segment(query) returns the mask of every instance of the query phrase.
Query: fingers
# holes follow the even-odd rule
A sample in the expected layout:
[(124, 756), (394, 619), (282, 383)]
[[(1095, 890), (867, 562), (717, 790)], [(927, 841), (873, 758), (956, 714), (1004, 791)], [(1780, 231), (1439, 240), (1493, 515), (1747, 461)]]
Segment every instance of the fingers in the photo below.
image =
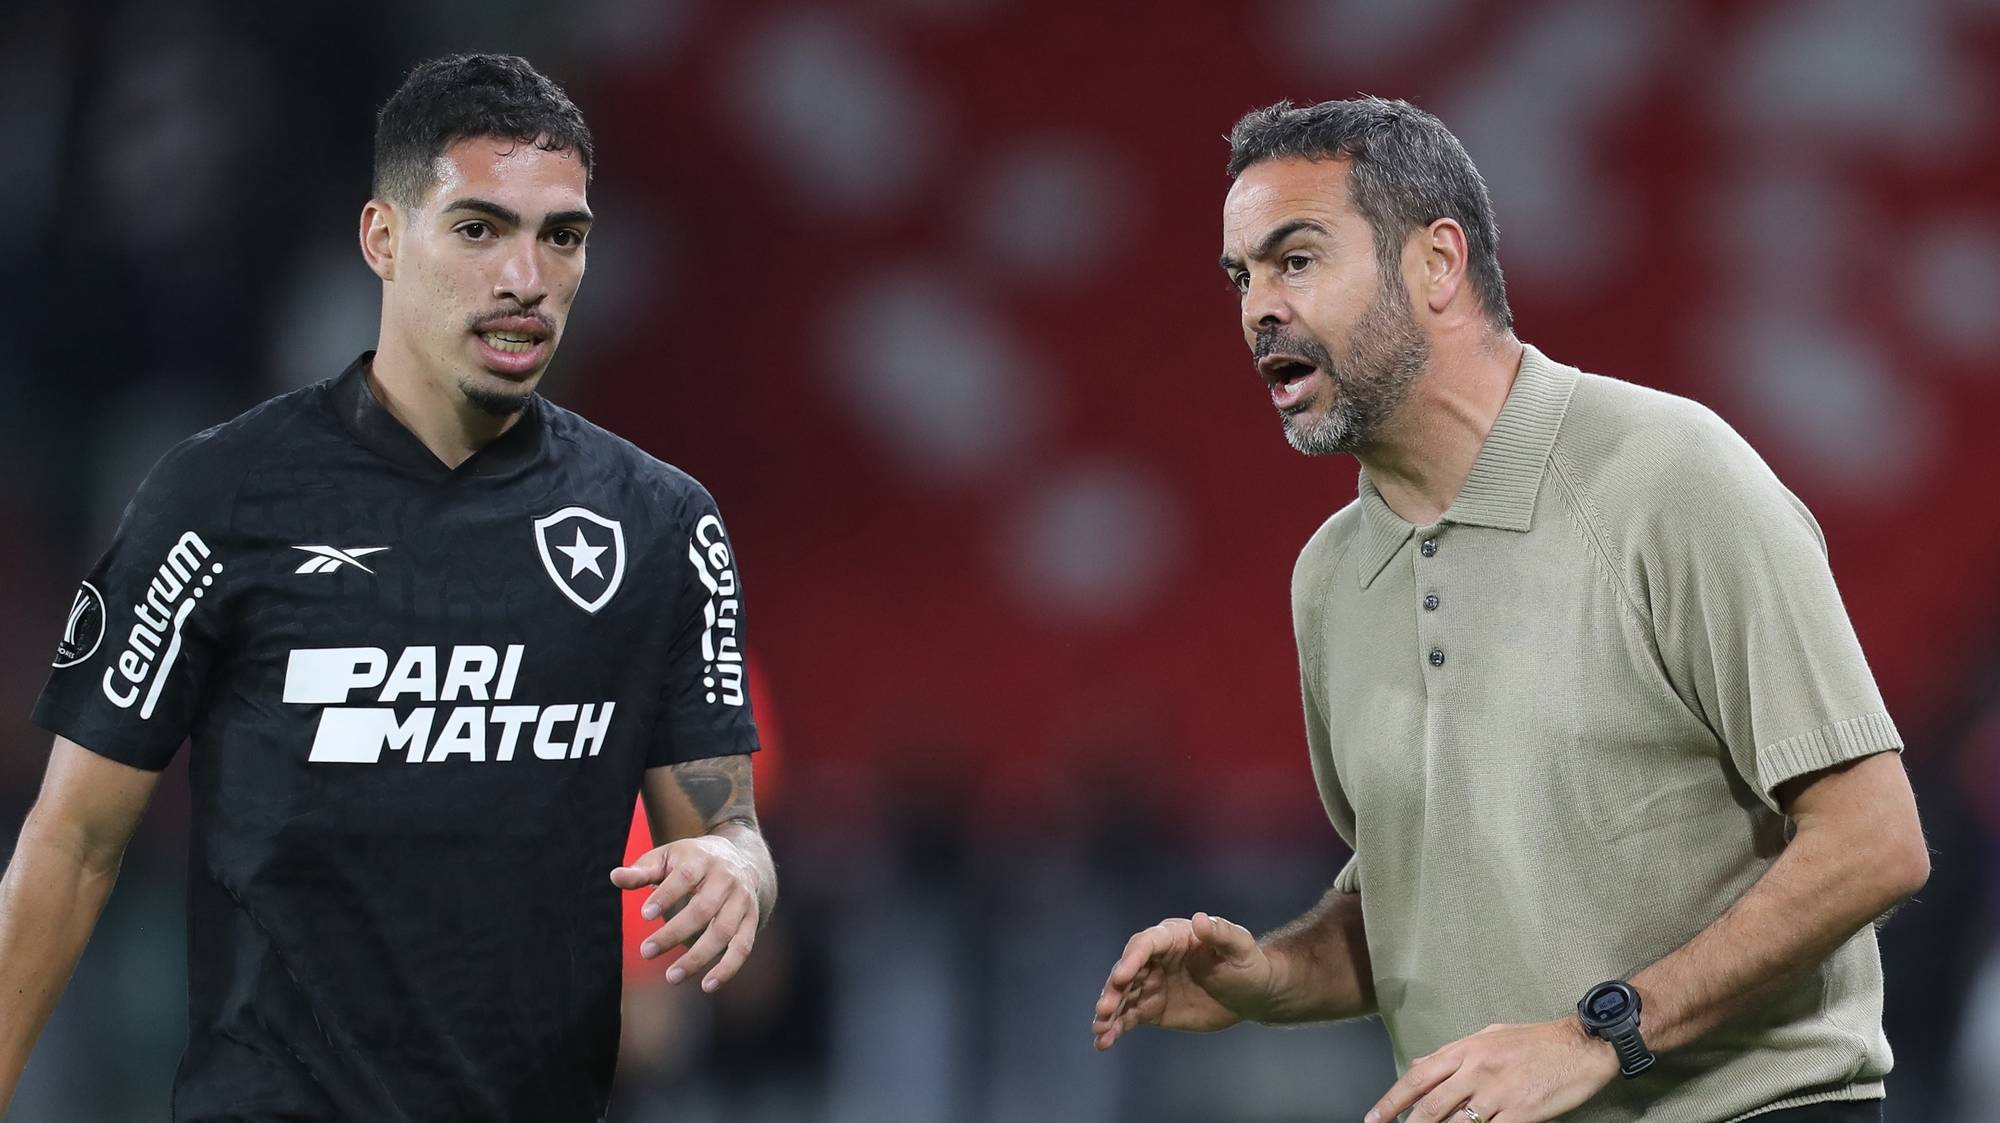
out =
[(1456, 1073), (1459, 1067), (1459, 1053), (1448, 1047), (1443, 1051), (1418, 1059), (1364, 1117), (1364, 1123), (1379, 1123), (1394, 1119)]
[(1136, 1023), (1137, 1011), (1142, 999), (1160, 989), (1159, 975), (1152, 968), (1146, 968), (1133, 981), (1123, 988), (1107, 988), (1101, 993), (1093, 1013), (1093, 1033), (1098, 1035), (1115, 1027), (1121, 1031)]
[[(1459, 1112), (1475, 1093), (1473, 1074), (1469, 1070), (1462, 1068), (1421, 1098), (1410, 1114), (1408, 1123), (1443, 1123)], [(1492, 1117), (1490, 1107), (1484, 1117), (1491, 1123)], [(1461, 1116), (1456, 1123), (1469, 1123), (1466, 1117)]]
[(640, 910), (642, 918), (648, 920), (656, 919), (670, 913), (702, 884), (708, 868), (708, 859), (697, 851), (672, 864), (650, 896)]
[(1253, 959), (1257, 953), (1256, 938), (1247, 929), (1219, 917), (1197, 912), (1191, 922), (1192, 933), (1204, 944), (1212, 949), (1223, 959), (1233, 964), (1242, 965)]
[(727, 947), (720, 961), (702, 982), (703, 990), (712, 992), (734, 977), (746, 960), (754, 945), (758, 928), (757, 917), (754, 910), (745, 921), (739, 924), (734, 935), (729, 939)]
[[(1092, 1013), (1097, 1020), (1108, 1020), (1122, 1009), (1127, 999), (1128, 992), (1145, 971), (1150, 960), (1150, 955), (1137, 961), (1137, 965), (1128, 965), (1124, 956), (1115, 964)], [(1141, 939), (1142, 935), (1133, 937), (1135, 941)], [(1128, 951), (1133, 946), (1128, 943)]]
[(1131, 982), (1141, 968), (1154, 955), (1153, 935), (1158, 926), (1141, 931), (1132, 936), (1113, 965), (1108, 977), (1107, 986), (1111, 988), (1122, 988)]
[(1093, 1010), (1093, 1037), (1099, 1050), (1108, 1049), (1122, 1030), (1119, 1024), (1121, 1016), (1127, 1012), (1136, 989), (1134, 985), (1153, 958), (1170, 945), (1171, 933), (1166, 927), (1170, 920), (1132, 935), (1114, 964)]
[(1130, 983), (1144, 966), (1155, 957), (1181, 948), (1189, 931), (1189, 921), (1181, 919), (1169, 919), (1133, 935), (1111, 970), (1108, 982), (1109, 986), (1122, 987)]
[(641, 944), (642, 957), (650, 958), (671, 947), (687, 944), (708, 927), (731, 898), (732, 885), (719, 879), (712, 884), (705, 884), (659, 929)]
[(1124, 993), (1112, 1013), (1093, 1022), (1093, 1038), (1096, 1048), (1100, 1051), (1110, 1048), (1118, 1039), (1139, 1025), (1157, 1020), (1164, 1005), (1163, 997), (1164, 987), (1157, 972), (1149, 971), (1141, 975)]
[(1132, 936), (1112, 969), (1094, 1007), (1092, 1029), (1094, 1045), (1100, 1051), (1110, 1048), (1120, 1036), (1141, 1024), (1156, 1021), (1164, 1007), (1166, 961), (1185, 949), (1191, 934), (1190, 921), (1171, 918)]
[[(751, 907), (746, 894), (731, 894), (700, 936), (665, 974), (669, 984), (677, 984), (685, 978), (708, 968), (726, 949), (741, 927)], [(717, 984), (712, 978), (704, 981), (704, 990), (713, 991)]]
[(665, 877), (669, 863), (665, 847), (649, 851), (637, 859), (631, 866), (614, 868), (610, 875), (613, 884), (622, 890), (633, 890), (657, 883)]

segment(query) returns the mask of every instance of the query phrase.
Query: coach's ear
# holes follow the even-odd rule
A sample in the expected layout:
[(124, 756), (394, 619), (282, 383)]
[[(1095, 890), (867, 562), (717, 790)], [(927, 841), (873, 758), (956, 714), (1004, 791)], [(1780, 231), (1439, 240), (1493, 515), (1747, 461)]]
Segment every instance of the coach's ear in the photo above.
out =
[(401, 223), (401, 216), (394, 204), (379, 198), (371, 198), (361, 212), (359, 237), (362, 254), (370, 269), (385, 281), (393, 281)]

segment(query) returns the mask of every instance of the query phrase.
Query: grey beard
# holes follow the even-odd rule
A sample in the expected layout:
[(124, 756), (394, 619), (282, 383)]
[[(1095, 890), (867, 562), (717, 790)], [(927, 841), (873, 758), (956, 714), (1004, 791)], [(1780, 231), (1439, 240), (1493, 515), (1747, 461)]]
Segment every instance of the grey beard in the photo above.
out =
[(1353, 436), (1360, 421), (1345, 400), (1341, 400), (1321, 419), (1281, 414), (1281, 422), (1287, 442), (1296, 450), (1308, 456), (1333, 455), (1352, 451), (1361, 445)]
[(1410, 314), (1408, 293), (1393, 275), (1352, 331), (1349, 346), (1336, 364), (1325, 371), (1336, 398), (1323, 417), (1280, 413), (1286, 439), (1295, 449), (1307, 455), (1330, 455), (1356, 452), (1374, 443), (1428, 363), (1428, 342)]

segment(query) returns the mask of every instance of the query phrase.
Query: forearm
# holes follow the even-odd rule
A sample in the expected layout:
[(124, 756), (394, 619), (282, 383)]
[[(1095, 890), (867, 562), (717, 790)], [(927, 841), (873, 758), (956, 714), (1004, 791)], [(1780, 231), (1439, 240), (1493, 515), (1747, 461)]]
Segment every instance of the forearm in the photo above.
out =
[(1819, 964), (1851, 936), (1914, 891), (1924, 877), (1903, 863), (1883, 861), (1881, 851), (1861, 840), (1830, 832), (1800, 833), (1765, 874), (1718, 919), (1677, 950), (1631, 979), (1643, 1002), (1642, 1026), (1647, 1045), (1656, 1052), (1670, 1051), (1694, 1041), (1751, 1007), (1760, 997), (1788, 977)]
[(1360, 894), (1329, 890), (1312, 910), (1259, 940), (1274, 968), (1273, 1002), (1256, 1020), (1272, 1024), (1289, 1024), (1361, 1017), (1377, 1011), (1372, 972), (1365, 936)]
[(737, 818), (723, 821), (710, 829), (709, 833), (728, 840), (749, 858), (756, 870), (759, 930), (769, 921), (777, 903), (778, 887), (774, 861), (768, 846), (754, 818)]
[(35, 1042), (64, 989), (117, 878), (117, 861), (91, 861), (74, 847), (40, 829), (31, 814), (0, 884), (0, 1115), (4, 1113)]
[(715, 836), (731, 843), (754, 870), (760, 929), (769, 920), (777, 900), (777, 879), (772, 855), (760, 827), (755, 806), (753, 769), (748, 755), (738, 754), (696, 760), (649, 770), (646, 782), (646, 805), (657, 845), (698, 835)]

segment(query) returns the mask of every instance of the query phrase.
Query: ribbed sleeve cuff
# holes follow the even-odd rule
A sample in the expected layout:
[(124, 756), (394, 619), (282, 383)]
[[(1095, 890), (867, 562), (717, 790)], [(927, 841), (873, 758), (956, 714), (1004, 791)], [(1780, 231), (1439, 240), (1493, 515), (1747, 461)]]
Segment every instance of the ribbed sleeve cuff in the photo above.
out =
[(1887, 712), (1877, 712), (1830, 723), (1815, 730), (1774, 743), (1759, 750), (1758, 759), (1760, 778), (1767, 793), (1773, 793), (1779, 785), (1790, 779), (1879, 752), (1901, 750), (1905, 745)]
[(1856, 1084), (1834, 1091), (1803, 1094), (1786, 1098), (1764, 1106), (1745, 1114), (1733, 1117), (1728, 1123), (1738, 1123), (1745, 1120), (1756, 1120), (1759, 1116), (1775, 1111), (1826, 1103), (1863, 1101), (1884, 1099), (1886, 1095), (1884, 1084), (1880, 1081)]
[(1336, 876), (1333, 887), (1337, 891), (1345, 893), (1361, 893), (1360, 872), (1360, 863), (1358, 855), (1350, 858)]

